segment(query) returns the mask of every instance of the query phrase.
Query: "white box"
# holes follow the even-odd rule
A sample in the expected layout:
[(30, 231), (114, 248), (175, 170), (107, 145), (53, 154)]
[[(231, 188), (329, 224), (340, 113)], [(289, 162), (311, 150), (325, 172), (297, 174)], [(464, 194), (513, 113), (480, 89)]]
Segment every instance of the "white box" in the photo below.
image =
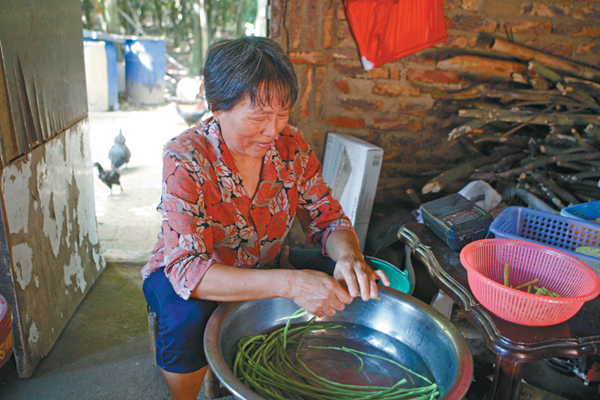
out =
[(358, 236), (361, 250), (363, 252), (383, 158), (383, 149), (358, 138), (346, 134), (330, 132), (327, 137), (322, 170), (324, 180), (332, 189), (334, 198), (339, 201), (344, 212), (352, 222)]

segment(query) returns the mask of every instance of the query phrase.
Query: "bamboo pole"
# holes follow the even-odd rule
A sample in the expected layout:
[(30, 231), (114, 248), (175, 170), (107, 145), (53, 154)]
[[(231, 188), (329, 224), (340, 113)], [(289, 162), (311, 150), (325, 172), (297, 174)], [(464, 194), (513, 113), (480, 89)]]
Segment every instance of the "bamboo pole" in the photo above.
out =
[(527, 71), (526, 66), (520, 63), (484, 57), (463, 55), (454, 57), (440, 61), (436, 65), (436, 69), (447, 71), (453, 71), (478, 75), (505, 80), (512, 80), (512, 73), (522, 74)]
[(556, 163), (560, 161), (564, 162), (586, 160), (591, 160), (600, 158), (600, 152), (589, 152), (585, 153), (580, 153), (574, 154), (553, 156), (540, 158), (537, 160), (524, 166), (499, 173), (473, 174), (471, 175), (471, 179), (483, 179), (493, 181), (498, 179), (502, 179), (528, 172), (543, 166)]
[(584, 132), (588, 135), (592, 136), (596, 138), (596, 140), (600, 141), (600, 127), (596, 125), (592, 124), (590, 124), (584, 128)]
[(459, 110), (458, 117), (471, 118), (488, 118), (492, 120), (499, 120), (513, 122), (523, 122), (531, 119), (530, 124), (553, 125), (579, 125), (600, 124), (600, 115), (592, 114), (556, 114), (539, 115), (533, 119), (531, 118), (536, 114), (525, 112), (515, 112), (503, 109), (490, 111), (486, 110)]
[[(554, 182), (551, 178), (547, 177), (544, 173), (537, 171), (531, 177), (543, 185), (542, 190), (544, 190), (544, 186), (546, 188), (557, 196), (571, 205), (579, 203), (578, 199), (573, 196), (570, 192), (562, 188)], [(558, 204), (553, 200), (554, 203), (558, 206)]]
[(478, 119), (473, 119), (452, 129), (448, 136), (448, 141), (455, 139), (463, 135), (469, 134), (482, 127), (491, 121), (491, 119), (485, 118), (476, 118)]
[(494, 155), (481, 157), (465, 163), (457, 167), (444, 172), (431, 180), (425, 184), (422, 190), (423, 195), (431, 192), (436, 193), (438, 192), (450, 183), (462, 178), (467, 177), (475, 171), (475, 169), (481, 166), (496, 162), (503, 158), (507, 154), (496, 154)]
[(600, 83), (598, 83), (591, 81), (574, 77), (567, 76), (563, 78), (566, 83), (572, 83), (586, 85), (591, 87), (597, 90), (600, 90)]
[(482, 166), (478, 169), (482, 172), (492, 172), (500, 170), (513, 164), (525, 158), (528, 155), (525, 153), (517, 153), (503, 157), (500, 161), (490, 164)]
[(543, 65), (537, 60), (534, 59), (529, 61), (528, 65), (528, 69), (536, 72), (543, 77), (551, 82), (555, 84), (563, 80), (563, 77), (559, 74)]
[(593, 68), (589, 67), (535, 50), (531, 49), (497, 38), (492, 38), (490, 46), (490, 50), (526, 61), (536, 59), (547, 67), (552, 69), (562, 71), (580, 77), (589, 79), (600, 82), (600, 71)]

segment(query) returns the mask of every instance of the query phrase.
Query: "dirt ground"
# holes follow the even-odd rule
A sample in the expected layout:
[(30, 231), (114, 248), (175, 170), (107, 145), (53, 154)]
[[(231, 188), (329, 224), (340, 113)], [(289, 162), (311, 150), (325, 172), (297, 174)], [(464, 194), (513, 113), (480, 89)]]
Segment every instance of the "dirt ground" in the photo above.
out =
[(93, 162), (98, 162), (105, 168), (109, 168), (108, 152), (114, 143), (114, 138), (121, 130), (127, 141), (126, 145), (131, 149), (131, 159), (127, 166), (120, 169), (122, 190), (118, 187), (113, 187), (112, 194), (110, 190), (97, 176), (97, 169), (94, 170), (95, 201), (99, 235), (104, 256), (110, 262), (145, 262), (148, 258), (160, 229), (160, 215), (156, 210), (161, 195), (162, 149), (167, 141), (187, 128), (187, 124), (179, 117), (173, 104), (168, 104), (144, 110), (136, 111), (90, 112), (90, 143)]

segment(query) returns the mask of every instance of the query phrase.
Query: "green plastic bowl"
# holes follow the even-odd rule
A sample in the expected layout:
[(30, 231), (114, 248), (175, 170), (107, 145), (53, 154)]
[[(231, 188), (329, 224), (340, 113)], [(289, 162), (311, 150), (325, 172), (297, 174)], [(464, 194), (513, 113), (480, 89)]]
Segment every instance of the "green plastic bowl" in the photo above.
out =
[[(370, 266), (376, 270), (381, 270), (385, 273), (388, 278), (390, 282), (390, 288), (394, 289), (407, 294), (410, 294), (411, 290), (411, 284), (408, 277), (408, 271), (402, 271), (389, 262), (375, 258), (371, 257), (367, 257), (367, 261), (370, 265)], [(380, 281), (377, 282), (381, 283)]]

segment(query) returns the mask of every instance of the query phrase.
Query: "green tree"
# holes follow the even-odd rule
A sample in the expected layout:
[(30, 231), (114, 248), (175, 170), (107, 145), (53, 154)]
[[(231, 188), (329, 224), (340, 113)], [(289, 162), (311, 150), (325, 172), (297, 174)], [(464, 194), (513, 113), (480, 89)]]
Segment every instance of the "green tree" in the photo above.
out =
[[(198, 76), (208, 47), (215, 39), (223, 37), (238, 37), (245, 33), (247, 23), (257, 24), (257, 15), (264, 16), (265, 12), (257, 12), (257, 2), (261, 3), (261, 8), (266, 8), (265, 0), (82, 0), (82, 19), (87, 30), (103, 30), (103, 25), (111, 33), (141, 36), (142, 35), (162, 36), (175, 48), (189, 48), (189, 76)], [(98, 17), (98, 7), (101, 11), (102, 21)]]

